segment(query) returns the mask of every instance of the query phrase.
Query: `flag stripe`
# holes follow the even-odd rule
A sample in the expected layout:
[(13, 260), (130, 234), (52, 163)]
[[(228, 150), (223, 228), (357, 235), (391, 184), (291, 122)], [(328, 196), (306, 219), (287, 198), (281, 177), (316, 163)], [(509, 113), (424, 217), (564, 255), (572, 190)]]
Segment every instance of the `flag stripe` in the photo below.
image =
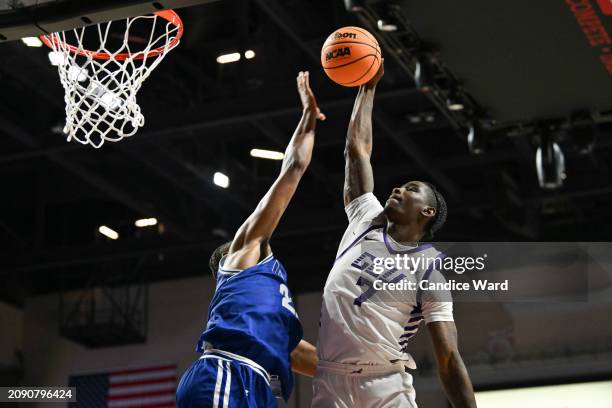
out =
[(113, 382), (112, 387), (122, 387), (135, 386), (151, 384), (160, 384), (165, 383), (169, 381), (175, 381), (176, 377), (176, 375), (171, 375), (173, 376), (169, 376), (161, 378), (148, 380), (138, 381), (131, 381), (118, 383), (114, 383)]
[(108, 395), (109, 399), (125, 398), (140, 394), (150, 394), (162, 392), (167, 392), (174, 389), (174, 382), (169, 382), (169, 383), (157, 385), (158, 384), (149, 385), (142, 387), (136, 387), (112, 388), (108, 391)]
[(153, 396), (160, 395), (164, 395), (169, 393), (167, 392), (174, 390), (174, 384), (171, 385), (162, 389), (145, 390), (140, 392), (136, 391), (128, 393), (110, 395), (110, 391), (109, 393), (108, 400), (128, 399), (129, 398), (141, 397), (149, 395)]
[(139, 373), (155, 371), (171, 370), (175, 370), (177, 366), (173, 365), (163, 365), (165, 366), (149, 367), (141, 368), (115, 371), (110, 373), (110, 375), (119, 375)]
[(163, 378), (167, 377), (176, 376), (176, 369), (164, 369), (159, 371), (149, 371), (141, 373), (121, 374), (117, 375), (112, 373), (110, 377), (110, 384), (129, 382), (138, 382), (146, 380)]

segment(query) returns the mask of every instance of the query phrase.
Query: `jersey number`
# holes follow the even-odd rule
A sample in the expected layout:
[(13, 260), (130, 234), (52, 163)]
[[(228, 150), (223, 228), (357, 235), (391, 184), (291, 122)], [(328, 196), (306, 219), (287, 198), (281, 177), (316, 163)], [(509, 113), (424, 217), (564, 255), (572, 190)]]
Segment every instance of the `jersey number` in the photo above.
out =
[(291, 296), (290, 296), (288, 287), (284, 284), (280, 284), (279, 290), (281, 294), (282, 296), (283, 294), (282, 302), (282, 306), (284, 307), (297, 317), (297, 314), (293, 305), (292, 306), (292, 301)]

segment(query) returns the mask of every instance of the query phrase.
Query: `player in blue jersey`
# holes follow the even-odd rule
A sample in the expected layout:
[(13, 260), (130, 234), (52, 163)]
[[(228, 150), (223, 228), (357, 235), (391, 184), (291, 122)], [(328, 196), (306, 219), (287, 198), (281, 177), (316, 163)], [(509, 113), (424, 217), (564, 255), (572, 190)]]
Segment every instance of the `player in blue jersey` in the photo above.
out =
[(196, 348), (203, 355), (184, 373), (177, 390), (177, 403), (179, 408), (204, 408), (277, 407), (273, 387), (277, 384), (281, 395), (288, 400), (293, 384), (292, 370), (313, 377), (317, 362), (315, 348), (302, 339), (302, 328), (297, 316), (287, 284), (287, 274), (281, 263), (273, 256), (269, 241), (279, 221), (295, 192), (299, 182), (310, 162), (314, 143), (316, 121), (326, 119), (318, 108), (309, 84), (309, 72), (300, 72), (296, 80), (303, 109), (302, 117), (286, 150), (280, 174), (253, 212), (237, 231), (232, 241), (217, 248), (210, 260), (210, 267), (217, 280), (216, 291), (209, 308), (208, 322)]

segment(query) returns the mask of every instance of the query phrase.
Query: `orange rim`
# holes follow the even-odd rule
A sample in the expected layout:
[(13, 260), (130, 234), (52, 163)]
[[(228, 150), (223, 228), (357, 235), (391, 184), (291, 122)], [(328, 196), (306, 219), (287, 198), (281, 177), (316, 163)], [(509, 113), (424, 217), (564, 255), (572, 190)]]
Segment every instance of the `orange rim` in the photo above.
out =
[(76, 47), (49, 35), (43, 35), (39, 37), (48, 47), (53, 49), (60, 48), (67, 48), (71, 53), (102, 60), (107, 60), (112, 59), (122, 61), (129, 58), (136, 59), (143, 59), (146, 57), (154, 57), (164, 53), (166, 49), (171, 50), (178, 44), (183, 34), (183, 23), (179, 16), (172, 10), (165, 10), (153, 13), (166, 20), (178, 28), (176, 35), (172, 38), (168, 44), (151, 50), (147, 52), (127, 53), (122, 53), (114, 55), (103, 52), (92, 51), (84, 49), (80, 49)]

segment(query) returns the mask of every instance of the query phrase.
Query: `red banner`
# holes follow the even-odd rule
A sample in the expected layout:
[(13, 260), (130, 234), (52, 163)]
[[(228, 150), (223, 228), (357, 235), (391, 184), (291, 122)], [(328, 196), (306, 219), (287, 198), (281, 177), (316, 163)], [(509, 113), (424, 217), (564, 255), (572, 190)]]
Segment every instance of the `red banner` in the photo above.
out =
[(598, 0), (599, 5), (603, 13), (607, 15), (612, 15), (612, 0)]

